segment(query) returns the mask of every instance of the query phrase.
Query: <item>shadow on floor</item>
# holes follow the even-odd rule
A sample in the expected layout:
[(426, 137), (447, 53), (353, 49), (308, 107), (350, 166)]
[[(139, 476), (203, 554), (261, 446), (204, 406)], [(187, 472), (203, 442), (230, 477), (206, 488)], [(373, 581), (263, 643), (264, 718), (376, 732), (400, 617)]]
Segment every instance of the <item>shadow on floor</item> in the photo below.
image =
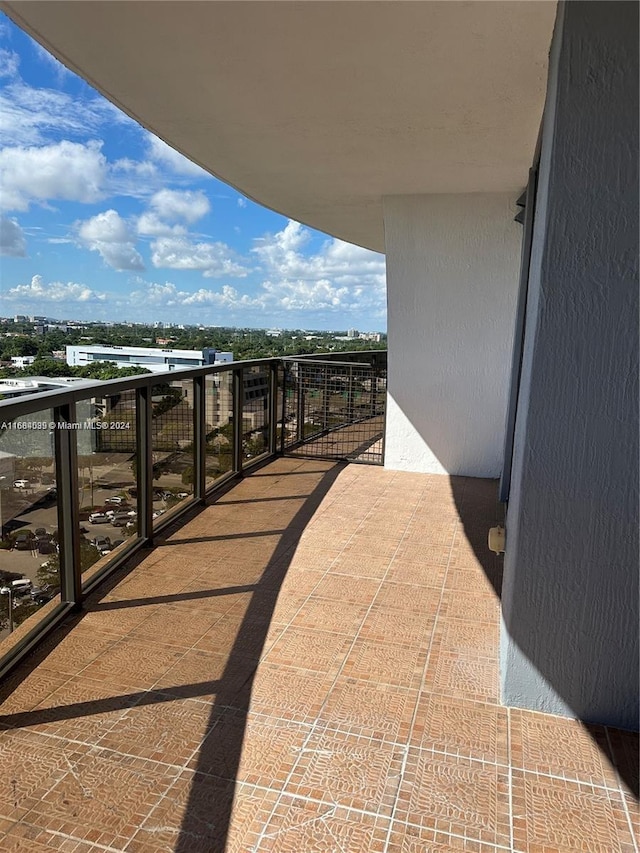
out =
[[(503, 570), (503, 556), (498, 556), (489, 551), (487, 541), (489, 528), (498, 524), (504, 525), (504, 506), (498, 502), (498, 480), (450, 476), (452, 492), (466, 540), (473, 550), (475, 556), (497, 596), (501, 598)], [(640, 762), (638, 733), (594, 724), (583, 720), (582, 725), (609, 763), (614, 765), (630, 793), (638, 800), (640, 793), (639, 768)]]
[(214, 853), (224, 853), (233, 803), (234, 786), (242, 751), (247, 713), (251, 697), (252, 682), (260, 659), (280, 590), (302, 533), (345, 465), (338, 463), (325, 472), (280, 536), (279, 542), (254, 588), (253, 593), (218, 685), (211, 712), (211, 723), (223, 712), (230, 724), (215, 726), (200, 749), (179, 838), (174, 849), (178, 853), (194, 853), (197, 849)]

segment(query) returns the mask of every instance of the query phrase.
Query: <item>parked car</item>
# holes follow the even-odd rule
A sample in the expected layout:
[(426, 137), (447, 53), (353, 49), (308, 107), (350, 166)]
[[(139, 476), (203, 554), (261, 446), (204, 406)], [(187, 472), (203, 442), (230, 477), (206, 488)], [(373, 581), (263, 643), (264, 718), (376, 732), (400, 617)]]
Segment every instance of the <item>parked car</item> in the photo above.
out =
[(14, 546), (15, 550), (29, 550), (33, 547), (34, 537), (33, 533), (30, 531), (24, 531), (17, 534), (14, 540)]
[(57, 549), (55, 543), (49, 538), (39, 538), (37, 541), (37, 547), (38, 553), (43, 555), (55, 553)]
[(111, 517), (111, 522), (114, 527), (123, 527), (129, 522), (131, 518), (128, 512), (116, 512)]
[(189, 495), (190, 493), (182, 491), (177, 493), (176, 497), (183, 499), (189, 497)]
[(29, 481), (25, 479), (18, 479), (13, 482), (13, 486), (16, 488), (24, 489), (29, 487)]
[(112, 550), (111, 539), (107, 536), (105, 537), (97, 537), (93, 540), (91, 544), (103, 555), (107, 553)]
[(105, 499), (105, 504), (110, 504), (120, 506), (126, 503), (125, 498), (118, 496), (113, 496)]
[(11, 581), (10, 586), (12, 591), (15, 596), (19, 596), (28, 595), (33, 585), (31, 580), (23, 577), (19, 579)]
[(91, 524), (108, 523), (111, 521), (110, 517), (105, 513), (98, 512), (90, 513), (88, 520)]
[(37, 538), (42, 537), (49, 536), (45, 528), (40, 527), (35, 529), (34, 534)]

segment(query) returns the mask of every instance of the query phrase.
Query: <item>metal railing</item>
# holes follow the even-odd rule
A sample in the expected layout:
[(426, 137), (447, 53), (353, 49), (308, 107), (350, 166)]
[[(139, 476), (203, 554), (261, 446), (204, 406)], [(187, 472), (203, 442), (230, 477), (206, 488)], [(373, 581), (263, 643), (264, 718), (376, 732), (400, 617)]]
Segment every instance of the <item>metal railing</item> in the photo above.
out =
[[(280, 454), (312, 455), (381, 464), (386, 380), (386, 351), (287, 358), (267, 358), (92, 383), (0, 401), (0, 589), (0, 629), (6, 637), (0, 645), (0, 678), (66, 615), (82, 606), (83, 597), (136, 551), (153, 543), (153, 537), (183, 513), (249, 471)], [(12, 600), (12, 580), (29, 573), (42, 589), (10, 614), (17, 629), (7, 637), (3, 603)]]

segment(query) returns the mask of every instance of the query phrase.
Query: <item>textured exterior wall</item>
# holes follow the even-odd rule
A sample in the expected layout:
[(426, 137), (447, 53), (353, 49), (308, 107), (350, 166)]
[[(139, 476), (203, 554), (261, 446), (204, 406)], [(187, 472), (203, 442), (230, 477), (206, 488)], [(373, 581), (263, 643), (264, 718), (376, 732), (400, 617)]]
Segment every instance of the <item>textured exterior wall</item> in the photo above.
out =
[(516, 426), (513, 478), (508, 514), (503, 599), (502, 666), (503, 701), (507, 704), (555, 712), (624, 727), (638, 726), (638, 9), (633, 3), (571, 2), (560, 8), (552, 55), (535, 224), (522, 380)]
[(505, 415), (517, 289), (522, 228), (512, 220), (516, 212), (515, 197), (505, 194), (463, 194), (453, 195), (397, 196), (384, 199), (387, 270), (389, 364), (385, 467), (401, 470), (497, 478), (501, 471)]

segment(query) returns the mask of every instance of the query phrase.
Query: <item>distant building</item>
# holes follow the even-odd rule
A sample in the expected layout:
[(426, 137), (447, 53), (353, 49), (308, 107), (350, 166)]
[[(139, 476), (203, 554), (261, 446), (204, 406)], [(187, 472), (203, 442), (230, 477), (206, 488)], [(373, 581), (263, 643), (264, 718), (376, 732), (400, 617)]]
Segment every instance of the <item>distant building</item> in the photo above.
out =
[(32, 365), (37, 358), (34, 356), (12, 356), (11, 359), (11, 364), (13, 368), (23, 369), (28, 366)]
[(359, 334), (358, 330), (354, 328), (352, 328), (347, 331), (347, 337), (350, 338), (358, 338)]
[(155, 373), (184, 369), (233, 361), (233, 352), (218, 352), (212, 348), (205, 348), (201, 350), (186, 350), (165, 348), (101, 345), (74, 345), (65, 347), (67, 364), (71, 366), (84, 366), (99, 362), (113, 362), (119, 367), (139, 366)]

